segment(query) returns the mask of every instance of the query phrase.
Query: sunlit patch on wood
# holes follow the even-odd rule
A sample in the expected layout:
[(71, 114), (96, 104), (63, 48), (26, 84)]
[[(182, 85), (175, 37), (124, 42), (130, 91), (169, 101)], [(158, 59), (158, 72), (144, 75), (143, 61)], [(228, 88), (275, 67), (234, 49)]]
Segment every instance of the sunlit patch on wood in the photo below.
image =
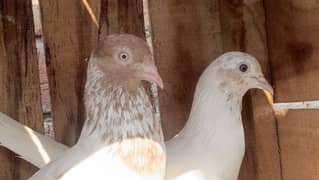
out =
[(287, 114), (289, 110), (287, 109), (275, 109), (274, 107), (274, 113), (276, 117), (285, 117)]
[(88, 0), (82, 0), (82, 2), (91, 18), (94, 24), (98, 27), (99, 26), (98, 21), (94, 13), (92, 8), (88, 2), (86, 1)]

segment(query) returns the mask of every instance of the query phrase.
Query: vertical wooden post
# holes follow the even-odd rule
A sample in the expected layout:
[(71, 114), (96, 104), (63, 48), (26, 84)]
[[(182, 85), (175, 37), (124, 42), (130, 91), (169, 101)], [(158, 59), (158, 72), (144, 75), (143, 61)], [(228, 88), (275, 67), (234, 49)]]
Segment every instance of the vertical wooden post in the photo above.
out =
[[(319, 2), (314, 0), (303, 1), (293, 0), (266, 0), (265, 3), (266, 10), (269, 54), (271, 63), (273, 81), (275, 88), (275, 101), (282, 101), (286, 102), (293, 101), (299, 101), (319, 99), (319, 85), (318, 81), (319, 71), (319, 39), (317, 38), (319, 33)], [(282, 157), (283, 179), (288, 180), (298, 180), (302, 179), (313, 180), (318, 179), (319, 173), (318, 169), (319, 167), (319, 146), (318, 142), (319, 134), (319, 112), (315, 110), (290, 110), (286, 114), (278, 115), (278, 127), (281, 157)]]
[[(43, 131), (43, 127), (42, 112), (40, 98), (40, 88), (38, 72), (37, 52), (35, 46), (35, 38), (32, 13), (32, 7), (31, 0), (20, 1), (2, 0), (0, 2), (0, 15), (1, 19), (0, 24), (0, 104), (0, 111), (3, 112), (25, 124), (38, 131)], [(25, 180), (26, 179), (35, 172), (36, 168), (32, 166), (8, 152), (2, 149), (0, 152), (0, 179), (6, 180), (15, 179)]]
[(101, 27), (100, 34), (103, 35), (117, 33), (128, 33), (133, 34), (142, 38), (145, 38), (144, 34), (143, 5), (143, 0), (102, 0), (101, 22), (100, 20)]
[(164, 80), (165, 89), (160, 92), (161, 104), (161, 111), (164, 134), (167, 139), (175, 135), (184, 126), (189, 114), (196, 83), (199, 76), (207, 65), (217, 56), (222, 52), (220, 34), (220, 30), (218, 14), (218, 6), (216, 1), (208, 0), (189, 0), (185, 1), (177, 0), (150, 0), (149, 4), (150, 6), (151, 19), (153, 30), (154, 50), (155, 58), (159, 67), (160, 74)]
[[(151, 52), (153, 60), (155, 58), (154, 55), (153, 37), (151, 23), (152, 23), (151, 20), (150, 15), (149, 0), (143, 0), (143, 7), (144, 25), (144, 31), (147, 44)], [(154, 114), (155, 120), (161, 122), (160, 110), (159, 91), (159, 90), (156, 84), (152, 82), (151, 86), (150, 91), (151, 89), (151, 94), (154, 110)]]
[(74, 144), (80, 134), (84, 117), (84, 111), (82, 98), (86, 74), (86, 62), (90, 55), (92, 49), (96, 42), (98, 31), (100, 8), (100, 0), (45, 0), (40, 2), (43, 30), (48, 71), (50, 91), (51, 95), (54, 123), (55, 136), (57, 140), (66, 144), (70, 145)]
[[(276, 131), (276, 122), (270, 106), (267, 102), (263, 93), (258, 90), (252, 90), (244, 97), (243, 117), (246, 139), (246, 152), (239, 179), (250, 180), (281, 180), (281, 172), (279, 148), (277, 142), (278, 138)], [(265, 19), (264, 8), (262, 0), (247, 0), (243, 1), (231, 0), (220, 0), (220, 5), (221, 23), (223, 38), (223, 47), (225, 52), (234, 50), (245, 51), (255, 56), (259, 61), (268, 80), (272, 79), (271, 78), (268, 56), (267, 40), (265, 26)]]

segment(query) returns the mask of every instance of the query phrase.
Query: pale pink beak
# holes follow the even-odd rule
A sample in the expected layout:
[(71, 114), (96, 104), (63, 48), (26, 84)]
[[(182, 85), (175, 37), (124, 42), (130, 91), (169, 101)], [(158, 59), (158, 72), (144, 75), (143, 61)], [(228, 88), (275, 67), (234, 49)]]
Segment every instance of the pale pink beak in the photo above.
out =
[(162, 90), (164, 87), (163, 81), (159, 74), (156, 66), (152, 64), (153, 65), (145, 65), (142, 69), (143, 73), (141, 78), (143, 79), (141, 80), (144, 80), (157, 84), (157, 86), (159, 86)]
[(274, 94), (274, 91), (272, 87), (267, 81), (264, 77), (261, 77), (257, 79), (257, 84), (258, 88), (263, 89), (267, 91), (272, 95)]

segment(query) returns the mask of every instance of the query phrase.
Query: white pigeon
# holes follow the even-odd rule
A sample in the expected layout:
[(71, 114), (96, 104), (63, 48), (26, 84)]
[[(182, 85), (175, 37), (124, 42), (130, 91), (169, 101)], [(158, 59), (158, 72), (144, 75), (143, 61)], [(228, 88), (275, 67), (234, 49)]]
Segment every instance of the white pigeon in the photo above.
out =
[[(248, 54), (240, 52), (228, 52), (218, 58), (208, 66), (201, 76), (197, 84), (193, 104), (189, 118), (184, 128), (172, 139), (166, 142), (167, 154), (166, 180), (237, 180), (244, 153), (245, 146), (243, 126), (241, 118), (241, 107), (243, 95), (251, 88), (255, 88), (264, 89), (273, 95), (273, 90), (264, 77), (259, 64), (256, 59)], [(33, 150), (29, 152), (22, 151), (14, 148), (9, 148), (33, 164), (39, 164), (41, 155), (39, 152)], [(47, 156), (54, 158), (66, 148), (60, 146), (55, 142), (51, 142), (49, 149), (53, 147), (60, 149), (47, 151)], [(19, 131), (15, 125), (9, 128), (15, 131)], [(6, 134), (2, 134), (0, 128), (0, 136), (9, 136)], [(43, 162), (39, 167), (43, 166), (47, 162)], [(27, 141), (24, 146), (33, 146), (27, 144)], [(46, 149), (46, 144), (45, 142), (43, 148)], [(24, 132), (24, 136), (28, 135)]]
[(201, 76), (197, 84), (191, 111), (189, 118), (184, 128), (172, 139), (166, 142), (167, 152), (167, 167), (166, 180), (237, 180), (245, 149), (245, 143), (243, 127), (241, 115), (243, 95), (251, 88), (256, 88), (263, 89), (273, 94), (273, 89), (265, 79), (258, 61), (250, 55), (242, 52), (228, 52), (218, 58), (208, 66)]

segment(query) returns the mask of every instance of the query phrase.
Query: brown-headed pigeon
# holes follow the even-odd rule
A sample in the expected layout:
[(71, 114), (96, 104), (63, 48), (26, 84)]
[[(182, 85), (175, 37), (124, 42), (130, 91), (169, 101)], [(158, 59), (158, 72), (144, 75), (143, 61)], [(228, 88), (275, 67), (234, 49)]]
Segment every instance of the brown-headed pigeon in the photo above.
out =
[(141, 82), (143, 80), (156, 83), (158, 86), (163, 87), (163, 83), (159, 75), (151, 54), (146, 42), (141, 39), (131, 35), (119, 34), (102, 37), (98, 42), (97, 48), (92, 54), (88, 64), (87, 77), (84, 96), (86, 120), (78, 142), (55, 160), (39, 170), (30, 180), (46, 180), (105, 179), (138, 180), (161, 180), (164, 178), (166, 157), (161, 126), (160, 122), (155, 120), (151, 103), (147, 94)]

